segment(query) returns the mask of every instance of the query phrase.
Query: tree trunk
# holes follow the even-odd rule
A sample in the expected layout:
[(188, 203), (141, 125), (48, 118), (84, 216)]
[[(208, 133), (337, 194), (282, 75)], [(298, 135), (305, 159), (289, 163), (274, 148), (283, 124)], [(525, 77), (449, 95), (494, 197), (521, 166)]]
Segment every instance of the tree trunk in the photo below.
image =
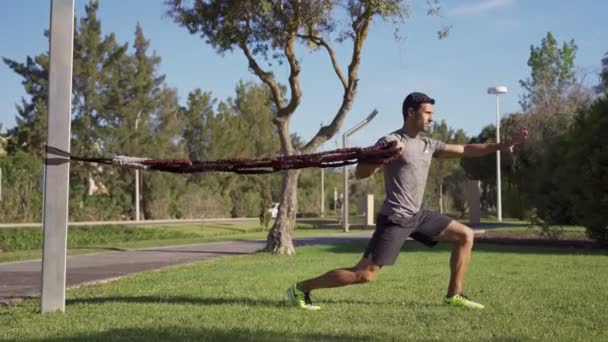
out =
[(295, 251), (292, 239), (292, 233), (295, 227), (295, 221), (297, 210), (297, 184), (300, 170), (290, 170), (285, 172), (283, 178), (280, 204), (277, 217), (273, 225), (268, 234), (267, 239), (266, 251), (276, 254), (285, 255), (294, 255)]

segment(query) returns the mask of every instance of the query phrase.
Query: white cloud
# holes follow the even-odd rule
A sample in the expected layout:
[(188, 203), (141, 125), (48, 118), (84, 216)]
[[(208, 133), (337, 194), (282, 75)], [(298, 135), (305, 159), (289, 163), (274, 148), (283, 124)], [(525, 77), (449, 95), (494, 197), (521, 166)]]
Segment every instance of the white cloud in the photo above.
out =
[(484, 14), (491, 11), (506, 7), (511, 4), (514, 0), (483, 0), (474, 4), (463, 5), (450, 10), (449, 13), (450, 15), (461, 16), (476, 16)]

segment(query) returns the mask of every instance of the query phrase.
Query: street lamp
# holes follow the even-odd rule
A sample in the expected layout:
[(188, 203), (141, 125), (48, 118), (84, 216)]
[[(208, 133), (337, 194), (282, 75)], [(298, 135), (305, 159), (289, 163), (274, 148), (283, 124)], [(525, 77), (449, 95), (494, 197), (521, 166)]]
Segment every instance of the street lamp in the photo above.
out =
[[(348, 215), (348, 173), (347, 166), (343, 166), (343, 204), (342, 202), (343, 209), (343, 228), (345, 232), (349, 232)], [(371, 121), (378, 113), (378, 112), (375, 108), (364, 120), (360, 122), (345, 133), (343, 135), (343, 148), (347, 148), (347, 138), (353, 134)]]
[[(139, 169), (135, 169), (135, 221), (140, 221), (140, 176)], [(138, 123), (143, 110), (140, 110), (137, 114), (135, 122), (135, 132), (137, 132), (138, 128)]]
[[(321, 189), (320, 208), (320, 217), (323, 218), (324, 218), (324, 210), (325, 206), (324, 201), (325, 194), (324, 187), (325, 187), (324, 182), (324, 168), (320, 168), (321, 174)], [(321, 128), (323, 127), (323, 123), (320, 124)]]
[(324, 207), (325, 209), (324, 198), (325, 194), (324, 189), (324, 170), (325, 169), (321, 168), (321, 190), (320, 209), (320, 215), (322, 219), (324, 216)]
[[(487, 92), (491, 95), (496, 95), (496, 143), (500, 143), (500, 128), (499, 105), (499, 95), (508, 93), (508, 90), (506, 86), (497, 86), (488, 88)], [(501, 187), (501, 154), (500, 150), (497, 150), (496, 155), (497, 182), (497, 218), (498, 222), (502, 222), (502, 210)]]

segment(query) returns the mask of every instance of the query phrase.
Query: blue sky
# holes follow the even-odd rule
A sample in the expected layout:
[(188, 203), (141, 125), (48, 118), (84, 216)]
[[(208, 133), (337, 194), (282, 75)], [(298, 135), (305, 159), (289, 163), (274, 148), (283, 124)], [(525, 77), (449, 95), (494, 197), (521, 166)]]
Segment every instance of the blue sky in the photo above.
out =
[[(413, 0), (413, 15), (400, 29), (407, 37), (401, 41), (394, 41), (393, 26), (382, 22), (375, 22), (368, 38), (362, 58), (358, 96), (340, 134), (357, 123), (376, 107), (381, 113), (367, 126), (351, 138), (352, 145), (370, 145), (379, 137), (401, 126), (400, 106), (405, 95), (412, 91), (424, 91), (436, 99), (436, 120), (445, 119), (450, 126), (463, 129), (470, 135), (477, 135), (482, 127), (495, 122), (495, 97), (486, 94), (487, 86), (506, 85), (510, 92), (501, 97), (501, 115), (519, 110), (518, 100), (522, 92), (518, 81), (529, 76), (528, 61), (530, 45), (538, 45), (549, 30), (561, 41), (574, 39), (578, 47), (576, 63), (587, 85), (597, 84), (601, 58), (608, 50), (608, 25), (601, 24), (608, 12), (608, 0), (559, 1), (547, 0), (442, 0), (441, 17), (425, 16), (426, 1)], [(132, 42), (136, 23), (140, 22), (153, 50), (162, 58), (160, 72), (166, 74), (169, 86), (177, 88), (183, 101), (188, 92), (198, 87), (221, 99), (233, 96), (235, 85), (240, 80), (257, 80), (248, 70), (245, 58), (238, 52), (219, 55), (199, 37), (193, 36), (164, 16), (163, 0), (103, 0), (99, 12), (104, 33), (115, 32), (119, 42)], [(301, 48), (303, 102), (292, 119), (291, 129), (308, 141), (318, 129), (320, 124), (329, 122), (337, 110), (341, 96), (339, 84), (331, 68), (326, 53), (320, 52), (312, 53)], [(0, 56), (20, 61), (48, 49), (48, 43), (42, 34), (49, 24), (50, 1), (46, 0), (6, 1), (0, 14)], [(0, 64), (0, 122), (5, 129), (15, 126), (15, 105), (24, 94), (20, 78), (4, 65)], [(342, 65), (346, 69), (349, 46), (336, 49)], [(452, 27), (447, 39), (439, 40), (436, 33), (444, 24)], [(83, 15), (85, 0), (76, 0), (76, 14)], [(273, 69), (284, 84), (286, 66)], [(334, 149), (338, 143), (334, 139), (321, 149)]]

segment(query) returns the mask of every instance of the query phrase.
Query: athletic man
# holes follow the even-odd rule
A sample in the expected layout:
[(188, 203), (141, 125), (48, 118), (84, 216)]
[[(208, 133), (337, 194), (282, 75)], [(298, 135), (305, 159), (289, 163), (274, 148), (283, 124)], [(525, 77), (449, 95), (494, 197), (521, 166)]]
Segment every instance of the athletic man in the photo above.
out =
[[(527, 139), (528, 133), (526, 129), (512, 136), (509, 141), (498, 144), (494, 143), (457, 145), (447, 144), (419, 135), (428, 130), (433, 122), (433, 107), (435, 100), (422, 93), (415, 92), (408, 95), (403, 102), (402, 110), (404, 121), (403, 127), (380, 139), (379, 142), (397, 141), (396, 147), (400, 157), (383, 167), (386, 197), (377, 219), (376, 229), (363, 256), (355, 266), (332, 270), (318, 277), (296, 283), (287, 290), (291, 303), (303, 309), (316, 310), (321, 308), (312, 304), (310, 292), (317, 289), (336, 287), (370, 282), (376, 277), (382, 266), (394, 264), (399, 254), (403, 242), (410, 237), (430, 247), (436, 245), (438, 241), (448, 241), (454, 243), (450, 259), (450, 278), (446, 296), (443, 301), (449, 305), (483, 310), (484, 306), (469, 299), (463, 292), (463, 279), (470, 261), (474, 235), (470, 228), (444, 215), (420, 209), (432, 157), (439, 158), (480, 157), (494, 153), (499, 150), (508, 150)], [(381, 168), (382, 164), (360, 163), (356, 166), (355, 176), (360, 179), (371, 176)]]

